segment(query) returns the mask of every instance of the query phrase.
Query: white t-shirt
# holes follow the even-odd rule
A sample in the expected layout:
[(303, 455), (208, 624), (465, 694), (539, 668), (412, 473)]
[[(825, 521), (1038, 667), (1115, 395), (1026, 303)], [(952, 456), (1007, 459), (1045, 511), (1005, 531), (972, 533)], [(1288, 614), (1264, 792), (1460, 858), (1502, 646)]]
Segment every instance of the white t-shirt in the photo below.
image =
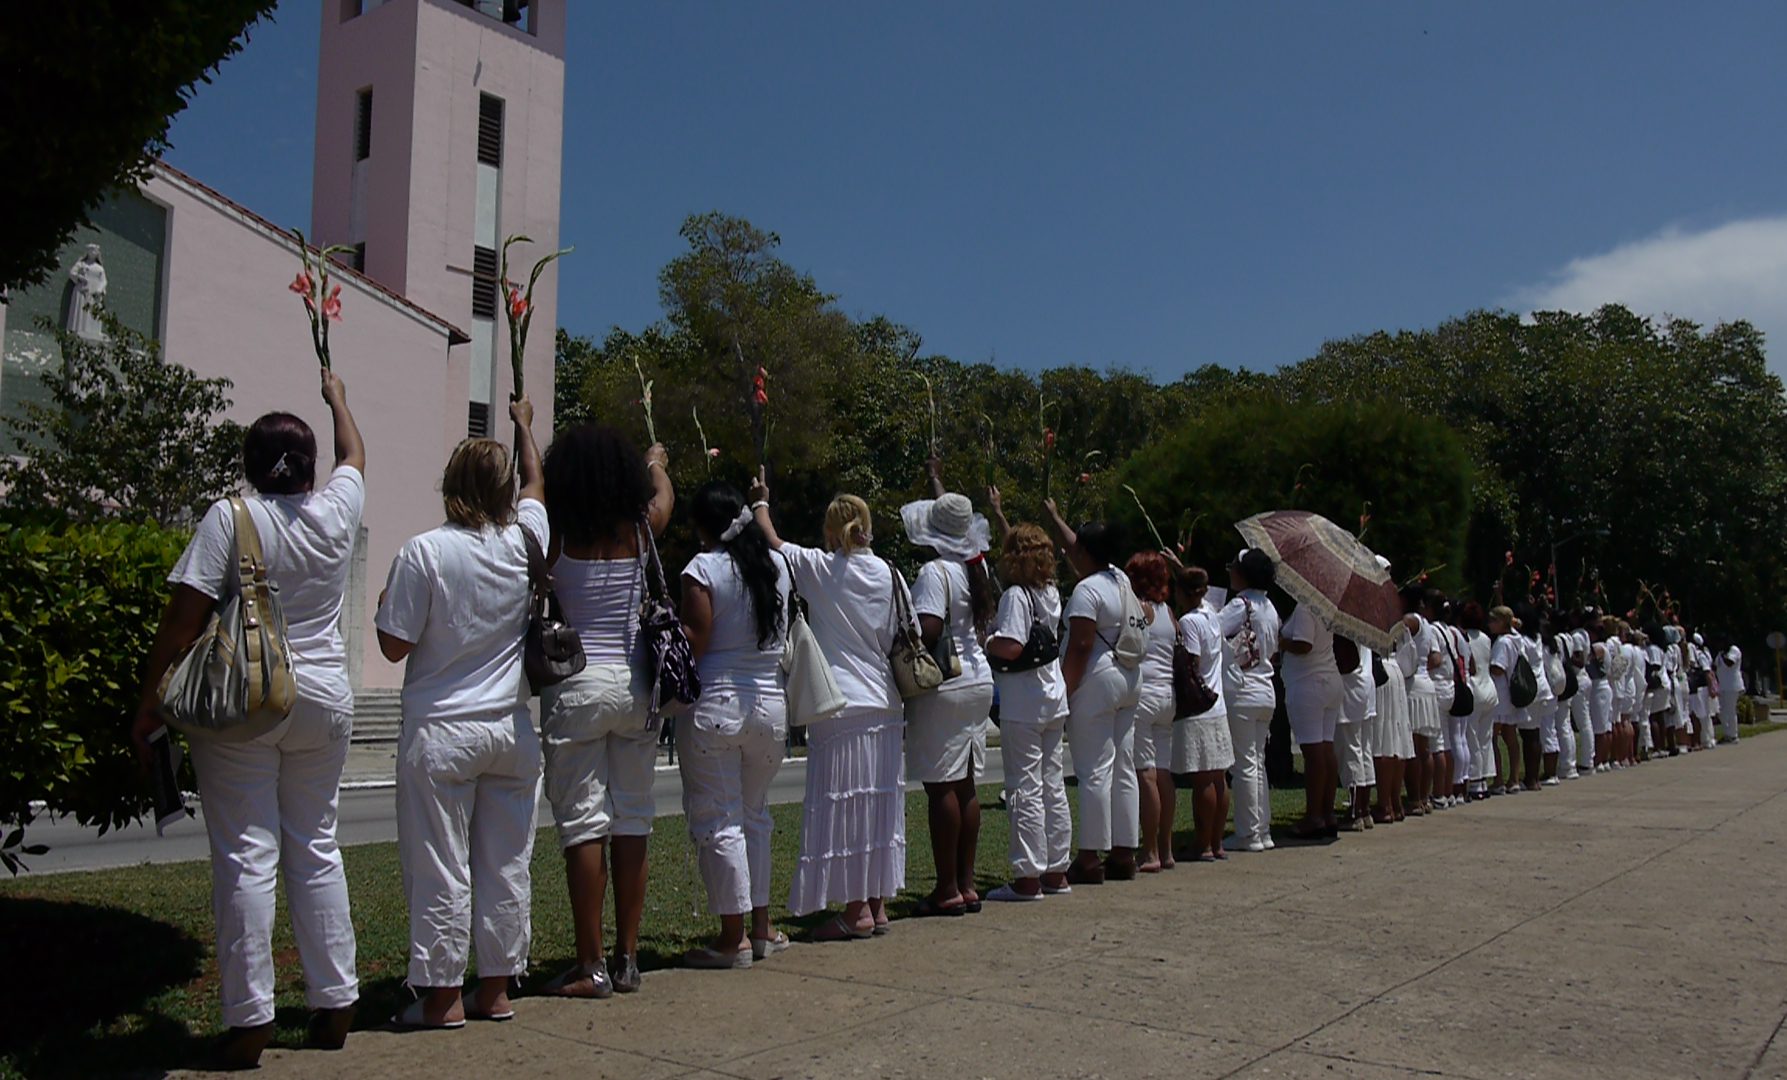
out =
[[(244, 499), (258, 534), (270, 581), (275, 585), (292, 653), (293, 671), (298, 697), (332, 710), (352, 711), (354, 701), (340, 625), (341, 608), (364, 506), (364, 479), (356, 467), (339, 466), (320, 490), (298, 495), (252, 495)], [(170, 584), (184, 584), (215, 600), (234, 591), (237, 572), (234, 549), (235, 521), (229, 501), (224, 498), (210, 507), (167, 579)]]
[(1519, 645), (1519, 635), (1515, 633), (1505, 633), (1495, 638), (1491, 646), (1489, 663), (1498, 673), (1492, 671), (1491, 675), (1498, 704), (1495, 716), (1499, 721), (1511, 721), (1517, 709), (1512, 702), (1509, 684), (1510, 677), (1516, 668), (1517, 658), (1520, 654)]
[(947, 631), (953, 638), (962, 666), (962, 675), (943, 684), (949, 687), (983, 685), (992, 683), (992, 674), (975, 628), (967, 569), (961, 562), (935, 558), (921, 568), (911, 586), (914, 611), (919, 616), (932, 616), (945, 621)]
[(1492, 644), (1486, 632), (1472, 629), (1465, 632), (1468, 665), (1470, 670), (1469, 679), (1473, 696), (1479, 709), (1487, 705), (1493, 712), (1499, 698), (1498, 688), (1490, 673), (1492, 662)]
[(1628, 700), (1635, 706), (1644, 693), (1646, 687), (1644, 650), (1634, 643), (1628, 642), (1621, 645), (1626, 661), (1626, 692)]
[[(1173, 652), (1176, 640), (1175, 621), (1169, 608), (1163, 603), (1144, 604), (1144, 617), (1148, 616), (1148, 609), (1152, 607), (1152, 618), (1148, 625), (1146, 635), (1146, 649), (1141, 667), (1140, 701), (1145, 711), (1149, 706), (1173, 699)], [(1206, 670), (1220, 677), (1220, 659), (1205, 663)]]
[(772, 555), (777, 575), (776, 590), (781, 597), (782, 618), (774, 636), (763, 645), (759, 646), (756, 614), (751, 597), (731, 555), (723, 551), (697, 553), (685, 569), (683, 575), (706, 589), (711, 597), (712, 622), (707, 647), (697, 665), (703, 688), (728, 689), (747, 689), (760, 694), (781, 694), (782, 686), (780, 666), (790, 605), (790, 581), (783, 560)]
[[(1276, 708), (1276, 691), (1273, 685), (1274, 666), (1271, 659), (1279, 650), (1280, 623), (1278, 612), (1262, 590), (1246, 590), (1228, 600), (1220, 612), (1218, 626), (1224, 641), (1224, 694), (1230, 708)], [(1236, 638), (1251, 621), (1256, 641), (1257, 662), (1243, 671)]]
[(1430, 665), (1432, 653), (1444, 651), (1432, 623), (1417, 613), (1418, 629), (1411, 633), (1415, 655), (1415, 669), (1409, 677), (1408, 687), (1411, 692), (1432, 693), (1437, 692), (1437, 683)]
[(1077, 618), (1092, 620), (1095, 632), (1092, 650), (1083, 675), (1087, 678), (1115, 664), (1112, 651), (1122, 630), (1125, 610), (1124, 594), (1128, 587), (1122, 571), (1114, 567), (1108, 567), (1084, 578), (1077, 583), (1068, 603), (1066, 614), (1070, 621)]
[[(1059, 659), (1055, 658), (1038, 668), (1026, 672), (993, 673), (1000, 703), (1000, 724), (1038, 726), (1068, 714), (1067, 699)], [(1007, 588), (1002, 595), (989, 640), (1004, 639), (1024, 645), (1029, 639), (1032, 622), (1039, 621), (1049, 627), (1057, 627), (1062, 614), (1058, 590), (1052, 583), (1039, 589)]]
[[(1214, 705), (1201, 716), (1225, 711), (1223, 665), (1224, 650), (1218, 615), (1205, 606), (1181, 616), (1178, 621), (1178, 627), (1186, 652), (1197, 659), (1199, 677), (1206, 687), (1217, 696)], [(1171, 693), (1171, 675), (1169, 661), (1168, 692)]]
[(807, 603), (809, 624), (830, 665), (846, 705), (837, 718), (850, 719), (878, 716), (894, 721), (903, 719), (903, 705), (888, 657), (894, 644), (897, 618), (894, 597), (894, 579), (891, 565), (865, 548), (846, 555), (784, 542), (780, 554), (788, 559), (796, 586)]
[(407, 659), (401, 701), (405, 720), (506, 716), (525, 701), (528, 691), (524, 677), (523, 649), (530, 595), (523, 527), (532, 531), (544, 551), (551, 543), (545, 506), (526, 497), (516, 507), (516, 524), (475, 530), (448, 523), (412, 538), (401, 548), (390, 569), (384, 598), (375, 621), (379, 630), (415, 645)]
[(1741, 694), (1744, 689), (1741, 649), (1733, 644), (1720, 655), (1715, 666), (1721, 694)]
[(1360, 663), (1354, 671), (1341, 674), (1343, 689), (1343, 704), (1342, 721), (1348, 723), (1363, 722), (1376, 714), (1376, 687), (1373, 672), (1373, 652), (1362, 645), (1356, 645)]
[(1300, 604), (1281, 630), (1282, 641), (1306, 642), (1312, 646), (1308, 653), (1299, 654), (1284, 650), (1281, 660), (1283, 682), (1287, 684), (1339, 674), (1333, 650), (1333, 634), (1330, 628), (1316, 616), (1310, 604)]

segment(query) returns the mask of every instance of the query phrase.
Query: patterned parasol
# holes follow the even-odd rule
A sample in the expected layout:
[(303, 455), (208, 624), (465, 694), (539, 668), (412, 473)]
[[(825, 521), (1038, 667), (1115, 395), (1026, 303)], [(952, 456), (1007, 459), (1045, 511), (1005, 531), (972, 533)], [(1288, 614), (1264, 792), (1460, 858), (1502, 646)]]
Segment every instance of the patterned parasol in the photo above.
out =
[(1403, 615), (1396, 584), (1377, 562), (1375, 554), (1349, 532), (1320, 515), (1305, 511), (1276, 511), (1259, 514), (1235, 524), (1247, 544), (1262, 549), (1277, 566), (1277, 581), (1297, 602), (1310, 604), (1317, 615), (1334, 631), (1382, 655), (1393, 650), (1393, 631)]

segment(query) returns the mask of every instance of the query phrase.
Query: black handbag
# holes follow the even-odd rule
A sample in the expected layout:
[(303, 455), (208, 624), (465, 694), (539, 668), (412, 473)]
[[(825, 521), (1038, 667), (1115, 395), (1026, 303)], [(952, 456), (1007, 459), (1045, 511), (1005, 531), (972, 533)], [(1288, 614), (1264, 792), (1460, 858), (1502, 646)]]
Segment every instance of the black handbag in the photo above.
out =
[(700, 697), (701, 682), (692, 648), (670, 598), (653, 534), (648, 526), (636, 526), (640, 566), (646, 585), (640, 608), (637, 655), (647, 666), (650, 688), (649, 725), (655, 727), (662, 718), (675, 716), (687, 711)]
[(1514, 668), (1508, 674), (1510, 698), (1511, 704), (1517, 708), (1524, 708), (1532, 704), (1537, 695), (1537, 679), (1530, 662), (1525, 655), (1521, 654), (1517, 658)]
[(1001, 673), (1020, 673), (1035, 670), (1059, 659), (1061, 639), (1058, 630), (1047, 626), (1037, 617), (1035, 594), (1027, 587), (1023, 590), (1030, 603), (1032, 613), (1029, 634), (1023, 649), (1015, 659), (1004, 660), (989, 654), (987, 658), (989, 666), (993, 671)]
[(1381, 657), (1374, 653), (1372, 659), (1373, 677), (1375, 685), (1379, 687), (1386, 685), (1389, 680), (1389, 673)]
[(1218, 702), (1218, 695), (1210, 689), (1201, 676), (1199, 658), (1192, 655), (1184, 647), (1183, 634), (1175, 622), (1175, 642), (1173, 656), (1173, 682), (1175, 709), (1175, 719), (1199, 716), (1210, 711)]
[(1452, 717), (1468, 717), (1473, 715), (1476, 707), (1474, 693), (1470, 687), (1467, 670), (1464, 661), (1457, 651), (1452, 634), (1448, 628), (1441, 626), (1439, 629), (1447, 651), (1451, 655), (1453, 671), (1453, 696), (1449, 711)]
[(1565, 675), (1565, 681), (1563, 689), (1557, 695), (1560, 701), (1572, 699), (1579, 690), (1579, 682), (1575, 667), (1564, 638), (1560, 637), (1553, 640), (1555, 645), (1562, 656)]
[(586, 659), (578, 633), (564, 621), (544, 554), (537, 539), (526, 526), (521, 526), (527, 554), (530, 595), (529, 616), (524, 638), (524, 670), (533, 693), (538, 694), (543, 688), (559, 683), (584, 670)]

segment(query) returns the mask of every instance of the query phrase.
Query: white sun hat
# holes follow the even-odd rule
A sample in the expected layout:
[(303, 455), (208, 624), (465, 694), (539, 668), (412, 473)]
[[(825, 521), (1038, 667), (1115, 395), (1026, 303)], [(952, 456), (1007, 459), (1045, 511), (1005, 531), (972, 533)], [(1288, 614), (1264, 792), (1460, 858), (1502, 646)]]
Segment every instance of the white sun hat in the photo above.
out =
[(975, 512), (969, 499), (958, 493), (950, 493), (934, 500), (917, 500), (901, 507), (901, 519), (908, 538), (916, 546), (933, 548), (942, 557), (965, 561), (982, 555), (990, 548), (990, 529), (985, 516)]

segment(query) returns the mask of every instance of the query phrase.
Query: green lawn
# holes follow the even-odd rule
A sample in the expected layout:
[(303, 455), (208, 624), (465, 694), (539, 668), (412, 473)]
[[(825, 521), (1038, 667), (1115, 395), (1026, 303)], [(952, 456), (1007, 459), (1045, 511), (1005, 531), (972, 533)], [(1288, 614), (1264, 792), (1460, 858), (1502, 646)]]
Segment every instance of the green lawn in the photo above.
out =
[[(172, 1067), (191, 1062), (218, 1025), (207, 863), (195, 862), (82, 873), (22, 876), (0, 884), (0, 961), (11, 976), (0, 993), (0, 1076), (76, 1075)], [(362, 991), (360, 1026), (380, 1025), (400, 1001), (406, 964), (407, 922), (394, 843), (350, 847), (344, 853), (357, 931)], [(712, 931), (682, 818), (659, 818), (651, 847), (651, 880), (639, 951), (642, 968), (665, 967)], [(551, 829), (542, 829), (534, 858), (533, 979), (548, 978), (572, 962), (573, 948), (562, 864)], [(299, 1043), (306, 1014), (296, 956), (282, 904), (274, 944), (280, 965), (278, 1046)], [(908, 801), (908, 889), (890, 911), (897, 919), (933, 885), (924, 798), (916, 793)], [(992, 806), (998, 789), (982, 788), (985, 805), (977, 868), (983, 890), (1007, 878), (1007, 818)], [(798, 845), (799, 805), (775, 806), (773, 905), (784, 901)], [(1272, 792), (1274, 824), (1285, 827), (1302, 811), (1302, 791), (1291, 788)], [(1181, 792), (1177, 825), (1183, 843), (1189, 840), (1189, 792)], [(792, 919), (783, 914), (778, 924), (795, 936), (824, 918)], [(1744, 727), (1745, 737), (1787, 725)]]

